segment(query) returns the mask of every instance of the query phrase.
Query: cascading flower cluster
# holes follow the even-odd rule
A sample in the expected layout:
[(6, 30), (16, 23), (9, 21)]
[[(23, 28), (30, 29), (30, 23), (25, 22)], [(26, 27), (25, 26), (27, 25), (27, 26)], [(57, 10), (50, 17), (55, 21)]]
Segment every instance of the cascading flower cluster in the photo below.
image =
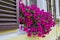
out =
[(37, 5), (26, 6), (22, 3), (19, 4), (20, 12), (20, 24), (24, 24), (25, 26), (24, 27), (24, 31), (26, 31), (28, 35), (29, 36), (33, 36), (31, 35), (36, 36), (36, 35), (40, 37), (45, 37), (45, 35), (49, 33), (51, 30), (51, 26), (52, 28), (55, 24), (54, 19), (51, 13), (47, 12), (43, 11), (45, 10), (39, 10), (41, 9), (36, 6)]

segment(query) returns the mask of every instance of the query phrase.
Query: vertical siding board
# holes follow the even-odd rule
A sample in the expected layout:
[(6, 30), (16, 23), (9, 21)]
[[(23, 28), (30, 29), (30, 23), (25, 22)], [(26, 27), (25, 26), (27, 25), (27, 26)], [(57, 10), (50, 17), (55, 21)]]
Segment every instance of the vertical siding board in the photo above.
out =
[(16, 6), (17, 12), (16, 10), (17, 14), (17, 23), (19, 28), (19, 0), (16, 0), (16, 4), (17, 8)]

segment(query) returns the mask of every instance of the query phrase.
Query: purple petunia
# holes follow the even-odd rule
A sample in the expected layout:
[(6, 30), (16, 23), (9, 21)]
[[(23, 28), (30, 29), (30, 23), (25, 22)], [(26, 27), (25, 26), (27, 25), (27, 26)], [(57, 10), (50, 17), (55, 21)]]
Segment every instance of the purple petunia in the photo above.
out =
[[(36, 35), (40, 37), (45, 37), (46, 34), (50, 34), (49, 33), (51, 30), (51, 26), (52, 28), (55, 24), (55, 22), (53, 16), (50, 12), (46, 12), (43, 10), (39, 10), (41, 9), (36, 6), (37, 5), (25, 6), (22, 2), (21, 4), (20, 2), (19, 7), (21, 13), (20, 14), (24, 16), (20, 16), (20, 20), (19, 18), (20, 22), (21, 22), (25, 25), (24, 30), (25, 31), (26, 31), (28, 36), (31, 37), (32, 35), (35, 36)], [(22, 29), (22, 26), (21, 27)]]

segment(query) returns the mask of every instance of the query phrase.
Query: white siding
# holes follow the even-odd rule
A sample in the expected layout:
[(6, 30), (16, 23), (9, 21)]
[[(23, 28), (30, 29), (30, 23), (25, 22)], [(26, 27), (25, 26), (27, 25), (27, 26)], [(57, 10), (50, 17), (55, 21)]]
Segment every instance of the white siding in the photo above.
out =
[(46, 0), (37, 0), (37, 6), (41, 9), (45, 9), (43, 10), (47, 11), (47, 5)]
[(59, 0), (55, 0), (56, 4), (56, 18), (60, 18), (59, 15)]

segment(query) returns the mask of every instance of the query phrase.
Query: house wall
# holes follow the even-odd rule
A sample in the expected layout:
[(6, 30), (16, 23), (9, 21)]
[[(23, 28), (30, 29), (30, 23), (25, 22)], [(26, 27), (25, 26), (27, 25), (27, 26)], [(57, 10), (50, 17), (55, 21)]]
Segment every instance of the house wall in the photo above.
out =
[[(46, 0), (37, 0), (36, 2), (38, 7), (42, 10), (43, 8), (46, 12), (47, 10), (47, 5)], [(32, 0), (27, 0), (28, 6), (31, 5)], [(23, 0), (23, 1), (26, 6), (26, 0)], [(31, 1), (31, 2), (30, 3), (30, 1)], [(34, 3), (34, 2), (33, 1), (33, 3)]]
[[(47, 4), (46, 0), (37, 0), (37, 5), (41, 10), (44, 9), (44, 11), (47, 11)], [(59, 0), (55, 0), (56, 8), (56, 18), (60, 19), (59, 12)], [(32, 3), (29, 2), (33, 0), (27, 0), (28, 6)], [(26, 0), (24, 0), (24, 4), (26, 5)]]
[(47, 5), (46, 0), (37, 0), (37, 5), (40, 9), (44, 9), (44, 11), (47, 11)]
[(55, 0), (56, 8), (56, 18), (60, 19), (58, 18), (60, 18), (59, 13), (59, 0)]

